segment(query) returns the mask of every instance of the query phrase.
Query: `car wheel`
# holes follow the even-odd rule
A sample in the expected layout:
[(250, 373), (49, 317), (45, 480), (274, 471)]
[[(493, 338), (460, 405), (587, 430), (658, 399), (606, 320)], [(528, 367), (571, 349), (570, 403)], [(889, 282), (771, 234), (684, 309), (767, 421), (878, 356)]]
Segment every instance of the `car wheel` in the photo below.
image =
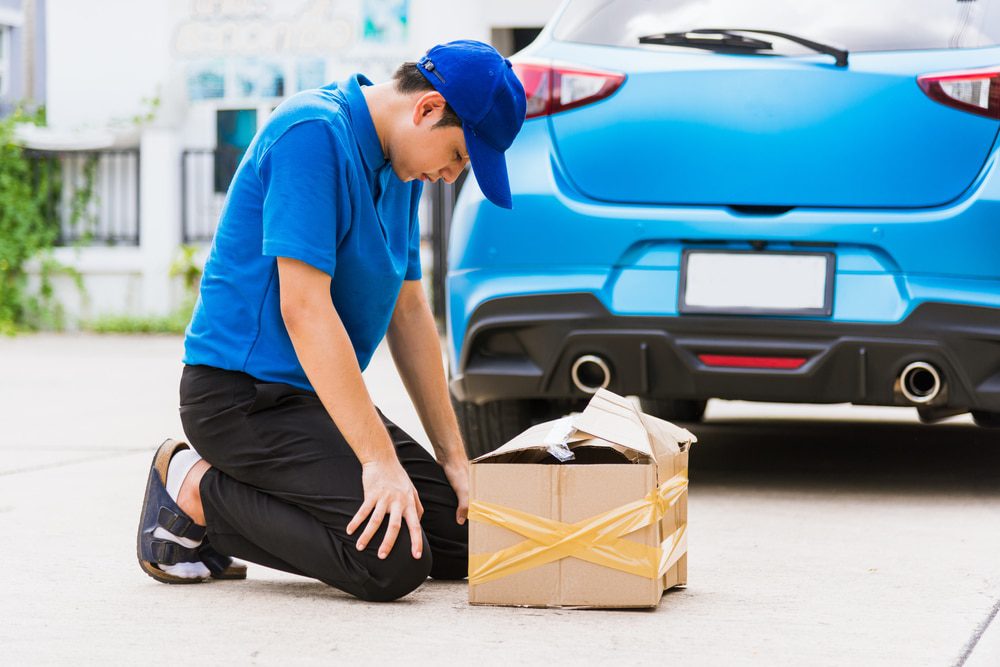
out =
[(707, 402), (703, 400), (640, 398), (640, 406), (644, 413), (669, 421), (694, 422), (700, 421), (704, 414)]
[(996, 428), (1000, 428), (1000, 412), (980, 411), (975, 410), (971, 412), (976, 424), (982, 427)]
[(468, 456), (473, 459), (497, 448), (527, 428), (531, 423), (532, 413), (530, 400), (501, 400), (488, 402), (480, 405), (471, 402), (459, 401), (452, 398), (453, 404)]

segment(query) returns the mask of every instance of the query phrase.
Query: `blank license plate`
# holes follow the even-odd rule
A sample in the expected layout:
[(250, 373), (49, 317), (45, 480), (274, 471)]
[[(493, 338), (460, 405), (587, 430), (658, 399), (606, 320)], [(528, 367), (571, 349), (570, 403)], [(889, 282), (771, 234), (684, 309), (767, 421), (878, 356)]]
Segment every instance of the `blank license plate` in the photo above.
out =
[(830, 315), (832, 311), (832, 297), (834, 258), (831, 253), (780, 253), (703, 251), (689, 250), (684, 253), (681, 278), (679, 308), (684, 313), (782, 314), (795, 315)]

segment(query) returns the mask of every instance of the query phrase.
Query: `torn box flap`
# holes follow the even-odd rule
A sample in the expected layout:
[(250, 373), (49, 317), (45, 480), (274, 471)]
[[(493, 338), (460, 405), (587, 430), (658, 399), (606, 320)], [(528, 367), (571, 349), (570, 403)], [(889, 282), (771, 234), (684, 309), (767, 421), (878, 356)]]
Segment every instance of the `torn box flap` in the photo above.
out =
[(582, 413), (573, 418), (577, 431), (631, 449), (649, 456), (653, 456), (649, 438), (639, 412), (631, 400), (600, 388)]
[(651, 440), (662, 440), (675, 443), (680, 450), (685, 450), (692, 444), (697, 443), (697, 437), (689, 431), (668, 421), (643, 413), (641, 416), (643, 423), (650, 436)]
[(577, 433), (575, 428), (566, 429), (566, 422), (573, 417), (565, 417), (541, 423), (531, 427), (498, 448), (473, 460), (475, 462), (486, 460), (500, 455), (518, 451), (533, 449), (547, 449), (551, 441), (557, 436), (566, 436), (560, 439), (565, 443), (572, 443), (588, 439), (589, 435)]
[(697, 438), (690, 432), (667, 421), (642, 413), (641, 419), (649, 435), (651, 447), (653, 451), (653, 458), (659, 462), (665, 463), (681, 452), (687, 451), (692, 443), (697, 442)]

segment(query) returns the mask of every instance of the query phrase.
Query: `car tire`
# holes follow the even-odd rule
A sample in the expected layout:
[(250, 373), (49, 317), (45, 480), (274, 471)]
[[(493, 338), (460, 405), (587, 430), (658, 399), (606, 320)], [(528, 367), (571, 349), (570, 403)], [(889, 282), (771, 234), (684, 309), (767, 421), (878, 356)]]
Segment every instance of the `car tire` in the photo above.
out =
[(459, 426), (469, 458), (473, 459), (497, 448), (530, 426), (532, 419), (531, 401), (525, 400), (503, 400), (491, 401), (480, 405), (470, 402), (460, 401), (453, 398), (452, 400)]
[(644, 413), (669, 421), (694, 422), (701, 421), (707, 405), (707, 400), (671, 399), (649, 398), (640, 398), (640, 406)]
[(978, 426), (990, 428), (1000, 428), (1000, 412), (982, 411), (973, 410), (972, 415), (975, 422)]

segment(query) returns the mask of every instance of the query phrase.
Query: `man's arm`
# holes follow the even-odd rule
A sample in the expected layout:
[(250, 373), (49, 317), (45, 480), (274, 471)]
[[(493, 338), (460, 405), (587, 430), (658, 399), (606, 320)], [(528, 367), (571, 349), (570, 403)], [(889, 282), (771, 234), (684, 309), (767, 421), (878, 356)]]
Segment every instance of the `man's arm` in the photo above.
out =
[(459, 499), (456, 521), (461, 524), (465, 522), (468, 510), (468, 460), (462, 440), (448, 390), (437, 329), (421, 284), (419, 280), (408, 280), (403, 283), (387, 333), (387, 340), (397, 369), (434, 448), (435, 453)]
[(385, 537), (379, 549), (379, 558), (385, 558), (393, 546), (404, 518), (410, 532), (413, 556), (420, 559), (422, 548), (422, 535), (419, 521), (423, 511), (416, 491), (397, 457), (390, 437), (376, 411), (363, 380), (353, 347), (341, 320), (330, 300), (330, 276), (306, 263), (290, 258), (278, 257), (281, 314), (299, 360), (309, 380), (334, 422), (362, 464), (365, 502), (347, 527), (347, 533), (351, 535), (371, 512), (368, 524), (358, 540), (357, 548), (363, 551), (387, 514), (389, 522)]

